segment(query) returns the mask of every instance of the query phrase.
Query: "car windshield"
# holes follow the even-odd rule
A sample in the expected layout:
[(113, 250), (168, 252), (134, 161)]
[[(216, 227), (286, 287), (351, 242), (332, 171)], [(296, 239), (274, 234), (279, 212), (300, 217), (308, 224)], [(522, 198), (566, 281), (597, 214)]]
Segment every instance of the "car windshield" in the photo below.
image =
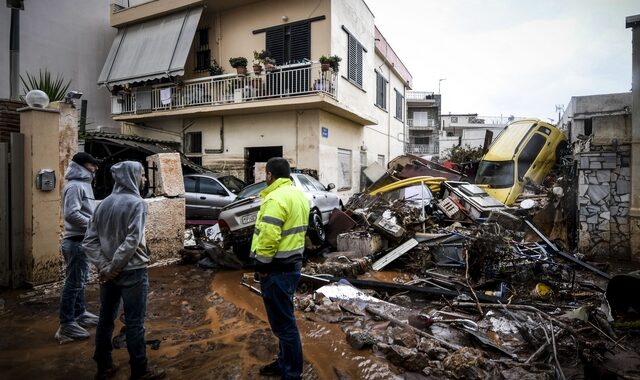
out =
[(514, 185), (514, 161), (486, 161), (484, 160), (480, 162), (476, 177), (476, 184), (488, 184), (492, 188), (508, 188)]
[(245, 187), (245, 183), (239, 179), (233, 176), (220, 176), (222, 177), (218, 177), (218, 180), (223, 183), (224, 186), (231, 191), (237, 194), (238, 193)]
[(242, 189), (237, 195), (237, 199), (243, 199), (258, 195), (261, 191), (267, 187), (266, 181), (262, 181), (257, 183), (249, 185)]

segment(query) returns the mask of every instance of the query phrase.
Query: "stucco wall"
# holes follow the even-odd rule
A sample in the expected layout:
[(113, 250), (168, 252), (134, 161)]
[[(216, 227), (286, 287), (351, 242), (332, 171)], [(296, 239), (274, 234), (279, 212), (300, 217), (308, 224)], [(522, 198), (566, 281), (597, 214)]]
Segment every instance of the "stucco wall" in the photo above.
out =
[[(25, 10), (20, 12), (20, 74), (24, 76), (26, 72), (37, 74), (40, 69), (48, 69), (54, 76), (58, 73), (62, 74), (66, 80), (71, 80), (70, 90), (77, 90), (84, 93), (82, 99), (88, 100), (87, 127), (92, 128), (102, 125), (115, 125), (110, 116), (110, 94), (106, 89), (98, 87), (96, 83), (117, 29), (109, 27), (109, 2), (102, 0), (58, 0), (54, 2), (43, 0), (25, 1)], [(10, 97), (9, 66), (9, 51), (10, 9), (3, 4), (0, 8), (0, 23), (2, 30), (0, 44), (0, 98)]]

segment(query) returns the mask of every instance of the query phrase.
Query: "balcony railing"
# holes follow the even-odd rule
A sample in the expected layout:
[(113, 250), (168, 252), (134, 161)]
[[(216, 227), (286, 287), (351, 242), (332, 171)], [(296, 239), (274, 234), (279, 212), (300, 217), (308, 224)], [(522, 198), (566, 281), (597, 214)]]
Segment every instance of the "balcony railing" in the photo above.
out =
[(438, 145), (436, 144), (406, 144), (406, 153), (415, 154), (436, 154), (439, 152)]
[(420, 119), (413, 119), (409, 118), (408, 120), (407, 118), (407, 126), (411, 128), (418, 129), (432, 129), (436, 127), (436, 125), (435, 120), (431, 119), (426, 120)]
[(334, 98), (337, 94), (338, 75), (331, 71), (322, 72), (318, 64), (295, 64), (297, 65), (280, 66), (274, 71), (259, 75), (249, 73), (245, 77), (234, 74), (202, 78), (186, 81), (182, 85), (176, 84), (165, 84), (112, 96), (112, 114), (136, 114), (200, 106), (217, 106), (248, 101), (284, 98), (307, 95), (317, 93), (324, 93)]
[(434, 92), (418, 91), (407, 91), (406, 96), (406, 100), (435, 100)]

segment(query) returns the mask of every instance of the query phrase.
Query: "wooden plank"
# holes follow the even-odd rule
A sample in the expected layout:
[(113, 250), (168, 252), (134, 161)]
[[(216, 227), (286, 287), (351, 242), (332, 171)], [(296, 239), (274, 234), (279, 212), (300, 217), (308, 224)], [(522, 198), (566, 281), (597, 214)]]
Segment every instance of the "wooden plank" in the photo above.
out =
[(418, 240), (411, 238), (377, 261), (372, 265), (372, 268), (377, 271), (378, 271), (413, 248), (418, 245)]

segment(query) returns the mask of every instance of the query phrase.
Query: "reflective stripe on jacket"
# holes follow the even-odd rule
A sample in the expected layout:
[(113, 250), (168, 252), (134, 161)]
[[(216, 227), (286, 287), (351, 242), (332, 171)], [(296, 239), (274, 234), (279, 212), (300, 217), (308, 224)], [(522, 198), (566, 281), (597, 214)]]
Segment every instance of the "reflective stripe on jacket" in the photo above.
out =
[(251, 257), (264, 264), (271, 263), (274, 259), (284, 259), (303, 254), (310, 209), (308, 200), (302, 191), (294, 186), (291, 180), (287, 178), (279, 178), (260, 193), (260, 197), (264, 199), (258, 214), (251, 246)]

